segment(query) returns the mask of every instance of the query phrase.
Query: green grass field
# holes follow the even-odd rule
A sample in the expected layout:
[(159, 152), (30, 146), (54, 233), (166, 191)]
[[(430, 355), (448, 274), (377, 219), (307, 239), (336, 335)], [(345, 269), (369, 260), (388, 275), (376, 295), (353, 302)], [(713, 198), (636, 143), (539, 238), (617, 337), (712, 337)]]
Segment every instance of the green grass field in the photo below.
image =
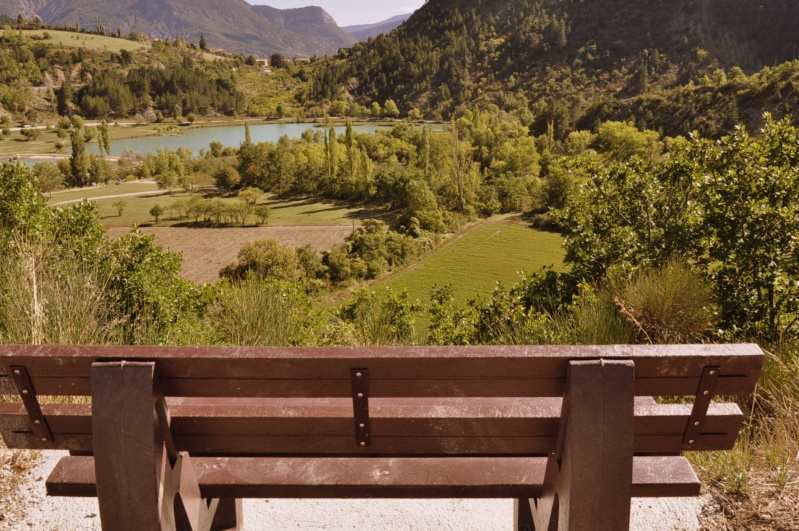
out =
[(491, 294), (498, 280), (508, 286), (518, 281), (520, 272), (530, 273), (545, 265), (553, 265), (556, 270), (564, 270), (563, 260), (564, 254), (562, 247), (563, 239), (560, 235), (531, 229), (522, 224), (506, 221), (489, 221), (448, 244), (409, 268), (373, 285), (372, 289), (378, 290), (387, 287), (396, 290), (407, 289), (412, 299), (428, 301), (432, 285), (452, 284), (456, 301), (461, 304), (477, 296), (485, 298)]
[(134, 51), (151, 46), (149, 42), (136, 42), (125, 39), (113, 37), (56, 30), (23, 30), (23, 33), (29, 36), (37, 36), (41, 37), (45, 32), (51, 36), (43, 42), (57, 46), (85, 48), (118, 52), (122, 50)]
[[(154, 224), (154, 220), (149, 211), (155, 204), (159, 204), (165, 211), (159, 222), (159, 226), (166, 227), (191, 223), (191, 219), (173, 219), (168, 207), (174, 202), (192, 198), (188, 193), (175, 191), (171, 193), (159, 190), (154, 182), (131, 182), (117, 185), (113, 184), (54, 193), (48, 202), (52, 205), (82, 199), (97, 199), (101, 222), (107, 227), (131, 227), (135, 225), (143, 226)], [(304, 227), (321, 226), (349, 226), (372, 214), (379, 216), (382, 212), (371, 212), (361, 208), (353, 208), (330, 202), (325, 202), (314, 199), (269, 199), (260, 203), (271, 206), (271, 215), (268, 226)], [(127, 204), (121, 217), (113, 204), (123, 200)], [(222, 202), (239, 203), (236, 197), (221, 197)], [(251, 218), (250, 223), (254, 222), (256, 218)]]

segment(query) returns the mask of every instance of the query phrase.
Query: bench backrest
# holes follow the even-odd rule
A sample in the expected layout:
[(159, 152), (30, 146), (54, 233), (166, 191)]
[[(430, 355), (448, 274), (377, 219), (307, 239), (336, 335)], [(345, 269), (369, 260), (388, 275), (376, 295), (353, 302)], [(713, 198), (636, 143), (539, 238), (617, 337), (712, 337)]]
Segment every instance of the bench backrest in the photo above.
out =
[[(85, 453), (92, 450), (91, 409), (88, 404), (43, 404), (37, 414), (37, 396), (91, 396), (92, 364), (112, 361), (153, 362), (171, 415), (171, 431), (178, 450), (197, 455), (372, 455), (546, 455), (555, 449), (561, 414), (561, 405), (571, 362), (593, 360), (632, 360), (634, 370), (635, 414), (635, 453), (672, 453), (686, 450), (731, 449), (744, 416), (734, 403), (711, 404), (711, 397), (752, 394), (765, 356), (756, 345), (694, 345), (686, 346), (566, 346), (301, 348), (0, 346), (0, 361), (6, 374), (0, 374), (0, 393), (21, 396), (22, 403), (8, 403), (0, 407), (0, 433), (11, 448), (61, 448)], [(689, 403), (655, 404), (650, 396), (697, 397)]]

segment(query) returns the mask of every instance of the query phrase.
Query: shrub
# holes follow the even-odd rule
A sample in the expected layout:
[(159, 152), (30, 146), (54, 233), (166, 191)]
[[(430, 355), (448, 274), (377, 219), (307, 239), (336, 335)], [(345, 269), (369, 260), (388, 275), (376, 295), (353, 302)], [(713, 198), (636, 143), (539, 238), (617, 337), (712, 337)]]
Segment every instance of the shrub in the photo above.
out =
[(684, 261), (680, 259), (674, 259), (661, 268), (643, 270), (637, 273), (633, 279), (623, 284), (616, 292), (615, 301), (621, 315), (637, 329), (641, 339), (651, 343), (688, 343), (701, 342), (714, 327), (715, 319), (713, 308), (713, 287)]
[(310, 300), (296, 284), (274, 279), (263, 279), (250, 272), (241, 283), (225, 289), (211, 312), (211, 321), (215, 326), (223, 343), (230, 345), (265, 346), (303, 345), (312, 341), (313, 333), (317, 318)]
[(258, 279), (264, 279), (271, 278), (285, 280), (295, 280), (298, 276), (299, 258), (293, 249), (281, 245), (278, 241), (271, 239), (265, 239), (248, 243), (238, 253), (238, 263), (227, 265), (220, 273), (221, 277), (241, 281), (251, 276)]

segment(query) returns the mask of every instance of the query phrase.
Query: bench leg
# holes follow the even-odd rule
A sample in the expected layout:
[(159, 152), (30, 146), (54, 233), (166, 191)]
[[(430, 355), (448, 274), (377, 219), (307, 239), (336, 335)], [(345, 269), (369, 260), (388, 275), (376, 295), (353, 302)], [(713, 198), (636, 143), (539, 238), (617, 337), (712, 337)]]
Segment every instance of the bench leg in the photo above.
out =
[(97, 493), (103, 530), (117, 531), (164, 530), (209, 531), (219, 500), (208, 501), (202, 498), (188, 454), (167, 451), (167, 443), (174, 449), (168, 429), (168, 415), (153, 363), (113, 362), (94, 364), (92, 370), (92, 423)]
[(212, 525), (211, 531), (239, 531), (243, 523), (242, 499), (220, 499)]
[(549, 457), (542, 497), (533, 503), (532, 509), (536, 531), (550, 531), (572, 529), (628, 530), (630, 517), (633, 452), (634, 392), (634, 365), (632, 361), (597, 361), (571, 362), (563, 404), (557, 451)]
[(515, 515), (514, 520), (515, 524), (514, 531), (534, 531), (534, 521), (531, 506), (531, 500), (526, 498), (514, 500), (514, 511)]

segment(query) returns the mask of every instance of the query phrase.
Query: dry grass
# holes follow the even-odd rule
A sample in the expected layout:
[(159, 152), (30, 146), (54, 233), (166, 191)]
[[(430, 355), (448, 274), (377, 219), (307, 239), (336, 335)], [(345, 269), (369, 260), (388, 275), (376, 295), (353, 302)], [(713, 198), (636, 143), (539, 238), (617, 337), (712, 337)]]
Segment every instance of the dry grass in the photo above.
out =
[(799, 525), (799, 367), (796, 362), (795, 345), (780, 349), (777, 354), (767, 353), (767, 358), (754, 399), (742, 406), (749, 416), (734, 449), (728, 452), (702, 453), (691, 454), (691, 458), (709, 489), (714, 501), (706, 510), (704, 525), (709, 529), (797, 530)]
[(20, 495), (20, 485), (28, 480), (24, 475), (36, 465), (40, 452), (35, 450), (11, 450), (7, 448), (1, 436), (0, 438), (0, 528), (4, 528), (4, 524), (6, 520), (12, 521), (22, 516), (21, 512), (25, 507), (20, 503), (14, 503)]
[(704, 529), (730, 531), (743, 529), (759, 531), (790, 530), (799, 530), (799, 474), (799, 466), (794, 465), (788, 472), (793, 479), (782, 487), (769, 470), (760, 468), (750, 470), (748, 474), (748, 494), (731, 494), (721, 482), (709, 481), (705, 486), (714, 501), (705, 507), (701, 520)]
[[(218, 273), (222, 268), (235, 260), (240, 250), (246, 243), (271, 237), (286, 246), (295, 247), (310, 243), (317, 251), (324, 251), (341, 242), (352, 232), (351, 226), (272, 227), (203, 229), (196, 228), (152, 227), (140, 228), (143, 233), (155, 235), (157, 242), (167, 248), (183, 255), (183, 277), (198, 283), (214, 283), (219, 277)], [(130, 229), (112, 228), (108, 230), (109, 237), (118, 238)]]

